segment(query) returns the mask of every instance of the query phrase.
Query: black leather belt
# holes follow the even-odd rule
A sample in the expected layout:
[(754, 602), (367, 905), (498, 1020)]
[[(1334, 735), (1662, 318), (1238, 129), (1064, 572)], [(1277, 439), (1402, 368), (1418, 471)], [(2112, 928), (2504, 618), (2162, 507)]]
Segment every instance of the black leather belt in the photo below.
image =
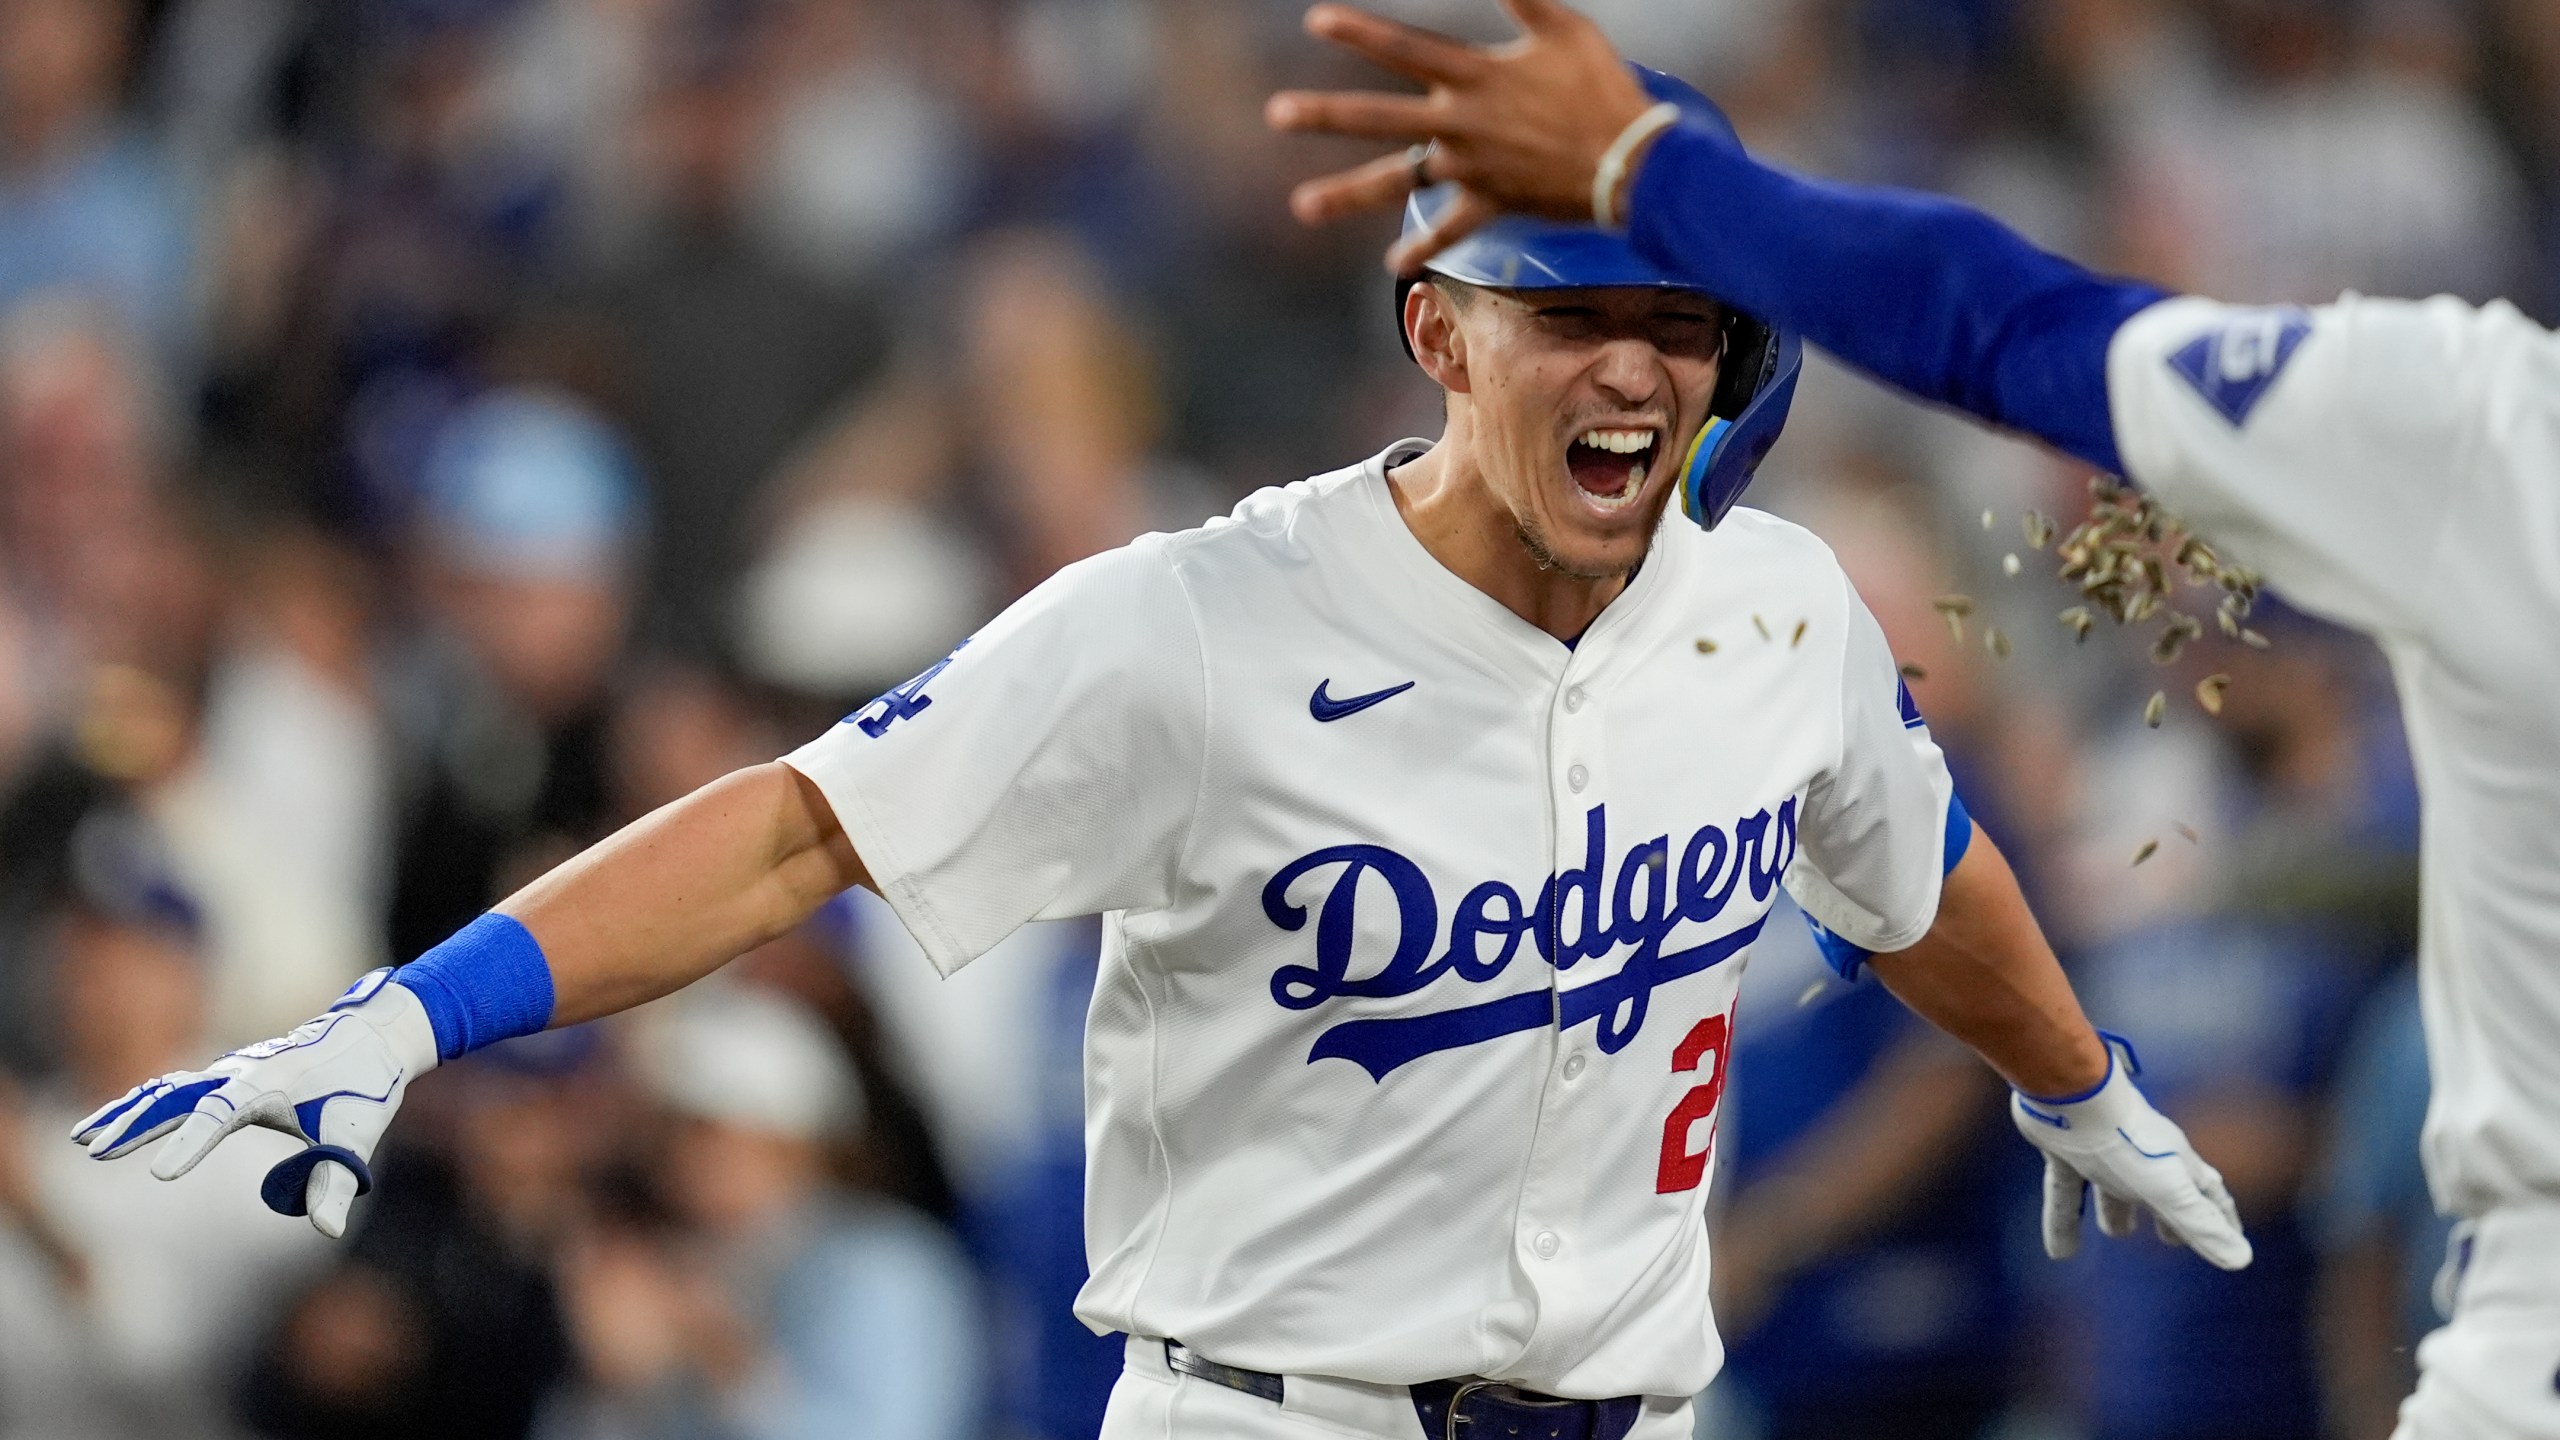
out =
[(1428, 1440), (1604, 1440), (1619, 1440), (1630, 1432), (1643, 1410), (1641, 1397), (1621, 1397), (1603, 1400), (1570, 1400), (1481, 1379), (1430, 1381), (1408, 1387)]
[[(1623, 1440), (1642, 1413), (1641, 1397), (1621, 1397), (1597, 1401), (1565, 1399), (1479, 1378), (1463, 1378), (1420, 1383), (1407, 1387), (1427, 1440)], [(1175, 1341), (1165, 1341), (1166, 1361), (1172, 1370), (1279, 1404), (1286, 1385), (1283, 1376), (1224, 1365), (1206, 1358)]]

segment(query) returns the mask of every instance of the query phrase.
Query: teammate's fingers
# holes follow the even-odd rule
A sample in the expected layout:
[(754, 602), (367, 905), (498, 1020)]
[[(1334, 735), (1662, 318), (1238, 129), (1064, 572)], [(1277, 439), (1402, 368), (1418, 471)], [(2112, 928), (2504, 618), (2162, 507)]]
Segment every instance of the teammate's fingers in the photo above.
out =
[(1481, 73), (1488, 61), (1479, 51), (1447, 36), (1394, 21), (1347, 5), (1323, 2), (1308, 9), (1304, 24), (1310, 35), (1350, 50), (1388, 69), (1425, 83), (1467, 80)]
[(312, 1224), (324, 1236), (335, 1240), (343, 1237), (352, 1204), (360, 1188), (356, 1177), (342, 1165), (325, 1160), (313, 1166), (305, 1184), (305, 1207)]
[(1547, 34), (1566, 29), (1579, 15), (1559, 0), (1501, 0), (1502, 7), (1523, 30), (1532, 34)]
[(2139, 1226), (2140, 1205), (2131, 1198), (2118, 1195), (2101, 1186), (2095, 1190), (2095, 1211), (2097, 1226), (2101, 1233), (2111, 1238), (2123, 1238), (2133, 1234)]
[(1407, 141), (1428, 139), (1451, 128), (1447, 111), (1434, 107), (1422, 97), (1362, 91), (1281, 91), (1265, 102), (1266, 125), (1282, 131), (1312, 131), (1363, 138)]
[(1290, 210), (1304, 225), (1320, 225), (1362, 211), (1387, 208), (1401, 202), (1413, 189), (1412, 165), (1403, 154), (1395, 154), (1343, 171), (1309, 180), (1295, 187), (1290, 198)]
[(2048, 1155), (2045, 1168), (2042, 1219), (2042, 1238), (2047, 1255), (2056, 1260), (2068, 1259), (2077, 1253), (2080, 1241), (2081, 1213), (2085, 1182), (2075, 1171)]
[(1462, 186), (1431, 226), (1393, 245), (1388, 254), (1388, 267), (1400, 277), (1418, 276), (1426, 262), (1498, 214), (1496, 206), (1475, 191)]
[(2185, 1248), (2185, 1240), (2156, 1212), (2152, 1212), (2153, 1227), (2158, 1238), (2163, 1244), (2177, 1248)]
[(154, 1176), (164, 1181), (177, 1179), (193, 1169), (238, 1123), (238, 1111), (229, 1111), (226, 1116), (197, 1111), (186, 1118), (169, 1138), (156, 1150), (151, 1167)]

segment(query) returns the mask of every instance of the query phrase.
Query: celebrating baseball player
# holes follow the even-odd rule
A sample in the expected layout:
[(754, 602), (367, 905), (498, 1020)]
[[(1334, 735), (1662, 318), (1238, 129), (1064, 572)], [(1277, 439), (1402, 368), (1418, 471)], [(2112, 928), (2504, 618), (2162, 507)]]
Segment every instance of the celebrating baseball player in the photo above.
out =
[(1282, 94), (1269, 107), (1273, 124), (1422, 142), (1417, 150), (1303, 185), (1292, 203), (1310, 223), (1400, 199), (1418, 178), (1456, 181), (1435, 227), (1408, 230), (1391, 259), (1411, 269), (1505, 210), (1621, 225), (1631, 251), (1921, 397), (2024, 431), (2151, 490), (2197, 528), (2252, 562), (2297, 605), (2376, 638), (2395, 669), (2424, 801), (2421, 991), (2434, 1082), (2423, 1150), (2434, 1201), (2458, 1226), (2451, 1321), (2420, 1346), (2421, 1381), (2401, 1412), (2400, 1437), (2560, 1437), (2560, 860), (2560, 437), (2560, 341), (2509, 306), (2347, 298), (2319, 308), (2241, 308), (2088, 274), (1964, 207), (1931, 197), (1808, 181), (1756, 163), (1724, 127), (1662, 108), (1589, 22), (1552, 0), (1505, 0), (1525, 35), (1501, 50), (1471, 48), (1337, 5), (1310, 11), (1310, 29), (1428, 85), (1429, 95)]
[[(1968, 818), (1876, 623), (1816, 538), (1734, 503), (1786, 417), (1798, 342), (1597, 227), (1509, 218), (1442, 250), (1401, 299), (1407, 343), (1448, 397), (1445, 434), (1243, 502), (1231, 517), (1071, 565), (928, 670), (788, 757), (720, 780), (567, 862), (405, 969), (377, 972), (295, 1033), (142, 1086), (85, 1121), (77, 1137), (103, 1160), (158, 1142), (153, 1173), (179, 1176), (235, 1127), (260, 1123), (308, 1143), (267, 1178), (268, 1203), (338, 1235), (406, 1085), (444, 1058), (664, 996), (794, 925), (850, 884), (877, 889), (946, 974), (1035, 918), (1109, 916), (1087, 1047), (1089, 1280), (1078, 1315), (1131, 1337), (1106, 1436), (1686, 1437), (1689, 1399), (1719, 1367), (1703, 1212), (1739, 974), (1782, 883), (1825, 928), (1841, 965), (1867, 964), (1914, 1008), (1979, 1050), (2020, 1090), (2019, 1128), (2050, 1157), (2051, 1243), (2076, 1244), (2086, 1190), (2106, 1231), (2129, 1233), (2139, 1214), (2225, 1268), (2251, 1255), (2220, 1179), (2134, 1087), (2131, 1051), (2089, 1027), (1997, 851)], [(1651, 91), (1701, 128), (1720, 121), (1685, 85), (1648, 74)]]

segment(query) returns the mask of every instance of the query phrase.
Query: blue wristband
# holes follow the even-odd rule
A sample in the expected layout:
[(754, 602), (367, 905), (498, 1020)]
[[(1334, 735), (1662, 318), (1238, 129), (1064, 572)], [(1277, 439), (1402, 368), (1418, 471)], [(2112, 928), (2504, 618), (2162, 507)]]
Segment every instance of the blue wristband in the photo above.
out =
[(542, 1031), (551, 1023), (555, 999), (551, 970), (538, 942), (520, 921), (492, 910), (393, 974), (392, 979), (416, 994), (429, 1016), (441, 1060), (450, 1060), (506, 1039)]

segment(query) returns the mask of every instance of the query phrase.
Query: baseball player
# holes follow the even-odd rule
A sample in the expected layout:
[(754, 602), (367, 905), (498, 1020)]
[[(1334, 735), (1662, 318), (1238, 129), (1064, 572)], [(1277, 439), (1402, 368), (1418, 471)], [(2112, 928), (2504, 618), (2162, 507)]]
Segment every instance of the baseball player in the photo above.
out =
[(2437, 1207), (2462, 1219), (2447, 1270), (2451, 1321), (2420, 1346), (2421, 1380), (2401, 1414), (2401, 1438), (2560, 1435), (2560, 757), (2560, 342), (2509, 306), (2357, 298), (2312, 308), (2242, 308), (2094, 275), (2035, 248), (1985, 216), (1936, 198), (1808, 181), (1755, 163), (1722, 128), (1660, 109), (1592, 24), (1552, 0), (1505, 0), (1526, 34), (1502, 51), (1473, 49), (1336, 5), (1310, 11), (1311, 29), (1431, 86), (1429, 97), (1335, 94), (1274, 96), (1273, 123), (1438, 144), (1303, 186), (1292, 203), (1311, 222), (1401, 197), (1416, 179), (1457, 179), (1464, 192), (1429, 230), (1408, 230), (1392, 260), (1410, 268), (1502, 209), (1621, 222), (1631, 250), (1921, 396), (2021, 430), (2152, 491), (2196, 527), (2255, 564), (2300, 607), (2375, 638), (2396, 672), (2424, 805), (2421, 989), (2433, 1077), (2423, 1156)]
[[(338, 1234), (405, 1085), (439, 1061), (525, 1030), (586, 1020), (678, 989), (858, 883), (875, 888), (946, 974), (1036, 917), (1109, 916), (1087, 1047), (1089, 1325), (1130, 1336), (1106, 1436), (1686, 1437), (1689, 1399), (1718, 1369), (1703, 1211), (1738, 978), (1779, 884), (1921, 1013), (1975, 1046), (2026, 1095), (2021, 1129), (2046, 1152), (2068, 1244), (2091, 1185), (2102, 1229), (2130, 1232), (2139, 1211), (2222, 1267), (2250, 1255), (2221, 1180), (2134, 1087), (2130, 1050), (2090, 1029), (1996, 849), (1968, 819), (1876, 624), (1817, 539), (1734, 502), (1785, 417), (1797, 343), (1594, 228), (1521, 220), (1485, 227), (1401, 296), (1406, 340), (1447, 394), (1446, 433), (1242, 502), (1231, 517), (1070, 565), (940, 662), (780, 762), (731, 775), (567, 862), (405, 969), (376, 973), (293, 1034), (140, 1087), (84, 1122), (77, 1138), (108, 1159), (164, 1137), (152, 1170), (178, 1176), (236, 1126), (263, 1123), (309, 1142), (267, 1177), (268, 1202)], [(1648, 75), (1654, 92), (1706, 125), (1714, 112), (1679, 82)]]

